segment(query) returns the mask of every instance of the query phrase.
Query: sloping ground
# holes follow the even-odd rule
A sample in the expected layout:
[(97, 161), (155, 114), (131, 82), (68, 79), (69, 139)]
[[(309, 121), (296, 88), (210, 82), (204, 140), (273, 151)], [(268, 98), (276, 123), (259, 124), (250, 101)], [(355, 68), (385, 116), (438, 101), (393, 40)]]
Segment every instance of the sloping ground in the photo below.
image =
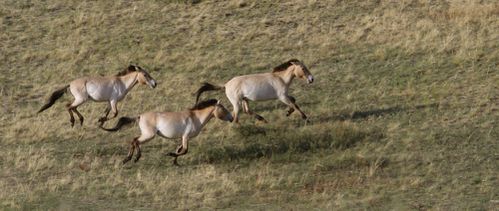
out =
[[(0, 95), (2, 100), (0, 112), (0, 204), (3, 208), (80, 209), (214, 209), (306, 209), (497, 209), (499, 205), (498, 175), (499, 171), (498, 86), (499, 4), (494, 1), (305, 1), (137, 1), (49, 1), (4, 1), (0, 6)], [(285, 107), (278, 102), (251, 103), (252, 107), (271, 123), (260, 124), (244, 114), (240, 126), (213, 120), (192, 143), (188, 154), (178, 160), (183, 167), (174, 167), (166, 153), (175, 149), (176, 142), (157, 138), (143, 146), (143, 156), (140, 162), (121, 165), (129, 142), (138, 132), (137, 126), (115, 133), (99, 131), (96, 123), (106, 104), (89, 103), (79, 109), (87, 119), (84, 125), (70, 128), (63, 101), (39, 115), (34, 114), (52, 91), (80, 76), (115, 73), (133, 62), (145, 67), (160, 84), (155, 90), (138, 85), (119, 106), (121, 115), (132, 116), (146, 111), (183, 110), (195, 102), (192, 94), (203, 81), (222, 83), (236, 75), (264, 72), (291, 58), (298, 58), (308, 66), (316, 80), (311, 86), (299, 80), (293, 83), (292, 92), (300, 106), (312, 119), (308, 125), (297, 116), (285, 117)], [(205, 96), (222, 99), (225, 105), (231, 107), (221, 92)]]

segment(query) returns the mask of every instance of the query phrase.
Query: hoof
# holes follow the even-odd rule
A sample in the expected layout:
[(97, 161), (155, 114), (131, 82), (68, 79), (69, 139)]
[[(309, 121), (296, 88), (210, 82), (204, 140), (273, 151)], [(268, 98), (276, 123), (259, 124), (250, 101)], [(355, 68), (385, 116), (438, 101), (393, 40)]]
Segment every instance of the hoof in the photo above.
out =
[(268, 121), (264, 119), (262, 120), (258, 120), (254, 123), (257, 124), (268, 124)]
[(255, 117), (256, 119), (265, 123), (268, 123), (268, 121), (261, 116), (259, 115), (255, 115)]
[(136, 156), (135, 160), (134, 158), (134, 163), (138, 162), (141, 157), (139, 154), (138, 156)]
[(106, 117), (102, 117), (98, 119), (98, 123), (100, 123), (101, 127), (107, 120), (107, 118)]
[(126, 157), (122, 162), (122, 164), (124, 164), (131, 160), (132, 157), (130, 156)]

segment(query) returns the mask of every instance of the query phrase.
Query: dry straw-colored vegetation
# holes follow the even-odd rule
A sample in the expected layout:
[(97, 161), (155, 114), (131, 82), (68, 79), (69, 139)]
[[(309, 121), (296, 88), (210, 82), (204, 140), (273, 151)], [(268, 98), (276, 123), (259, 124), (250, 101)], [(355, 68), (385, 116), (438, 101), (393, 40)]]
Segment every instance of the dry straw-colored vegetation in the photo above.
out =
[[(329, 1), (307, 0), (285, 1), (183, 1), (140, 1), (4, 0), (0, 5), (0, 190), (0, 207), (19, 209), (238, 209), (397, 209), (433, 209), (438, 210), (499, 209), (499, 127), (499, 73), (499, 5), (496, 1), (460, 0), (377, 0)], [(272, 67), (290, 58), (299, 58), (305, 62), (317, 80), (310, 86), (299, 80), (293, 83), (292, 92), (303, 109), (312, 119), (307, 125), (297, 116), (285, 117), (285, 107), (278, 102), (251, 103), (253, 107), (268, 120), (270, 124), (257, 124), (246, 115), (239, 126), (213, 120), (192, 143), (189, 154), (180, 159), (181, 167), (174, 167), (166, 153), (176, 148), (174, 141), (157, 138), (143, 146), (143, 157), (140, 163), (121, 165), (131, 138), (139, 132), (136, 127), (112, 134), (98, 130), (96, 122), (105, 108), (104, 104), (89, 103), (80, 108), (87, 121), (83, 126), (69, 127), (68, 115), (61, 102), (40, 115), (34, 115), (50, 92), (75, 78), (87, 75), (113, 74), (133, 62), (145, 67), (160, 82), (157, 88), (136, 87), (119, 106), (122, 115), (132, 116), (148, 110), (180, 110), (191, 106), (194, 101), (192, 94), (203, 81), (221, 83), (236, 75), (270, 71)], [(229, 106), (222, 93), (211, 93), (210, 97), (220, 98)]]

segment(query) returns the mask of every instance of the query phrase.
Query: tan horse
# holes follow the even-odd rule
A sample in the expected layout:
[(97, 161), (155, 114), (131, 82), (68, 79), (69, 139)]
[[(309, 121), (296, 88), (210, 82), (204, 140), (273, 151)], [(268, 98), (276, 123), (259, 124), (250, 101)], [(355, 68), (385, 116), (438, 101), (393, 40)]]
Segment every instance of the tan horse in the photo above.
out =
[(245, 113), (253, 116), (258, 120), (266, 122), (266, 120), (261, 116), (251, 111), (248, 105), (248, 100), (255, 101), (278, 99), (290, 107), (286, 115), (288, 116), (296, 110), (299, 111), (303, 119), (307, 119), (307, 117), (301, 109), (296, 105), (295, 98), (288, 94), (288, 90), (293, 78), (297, 77), (298, 78), (306, 79), (309, 84), (313, 82), (314, 78), (305, 65), (300, 61), (296, 59), (292, 59), (274, 68), (271, 73), (264, 73), (238, 76), (231, 79), (223, 86), (216, 86), (205, 82), (196, 92), (196, 102), (198, 102), (201, 94), (206, 91), (219, 90), (225, 89), (226, 96), (227, 96), (233, 107), (234, 122), (238, 123), (238, 115), (241, 104)]
[[(100, 76), (94, 77), (85, 77), (74, 80), (64, 87), (53, 92), (47, 102), (38, 112), (39, 113), (49, 108), (66, 92), (68, 87), (75, 100), (71, 103), (67, 104), (67, 109), (70, 115), (71, 126), (73, 127), (75, 120), (73, 112), (77, 114), (80, 120), (80, 124), (83, 125), (84, 118), (77, 109), (78, 106), (89, 100), (97, 101), (98, 102), (107, 101), (109, 104), (105, 112), (105, 116), (99, 119), (100, 125), (101, 125), (106, 121), (115, 117), (118, 116), (117, 103), (123, 99), (126, 95), (137, 83), (146, 84), (155, 89), (157, 82), (142, 68), (135, 65), (130, 65), (129, 67), (113, 76), (108, 76), (104, 77)], [(112, 118), (107, 118), (112, 109), (114, 114)]]
[(134, 122), (138, 120), (141, 132), (140, 136), (134, 138), (131, 144), (127, 157), (123, 160), (123, 164), (131, 160), (135, 149), (137, 149), (137, 154), (134, 161), (137, 162), (141, 156), (141, 150), (140, 145), (152, 139), (157, 134), (165, 138), (182, 138), (182, 144), (178, 146), (175, 152), (168, 153), (168, 155), (174, 157), (173, 164), (178, 166), (177, 157), (186, 154), (188, 151), (188, 143), (189, 139), (196, 137), (207, 123), (213, 117), (226, 121), (232, 121), (233, 119), (229, 111), (215, 99), (208, 100), (198, 104), (194, 107), (186, 111), (178, 112), (149, 112), (142, 114), (137, 118), (121, 117), (115, 127), (109, 129), (101, 127), (103, 129), (107, 131), (117, 131), (123, 126)]

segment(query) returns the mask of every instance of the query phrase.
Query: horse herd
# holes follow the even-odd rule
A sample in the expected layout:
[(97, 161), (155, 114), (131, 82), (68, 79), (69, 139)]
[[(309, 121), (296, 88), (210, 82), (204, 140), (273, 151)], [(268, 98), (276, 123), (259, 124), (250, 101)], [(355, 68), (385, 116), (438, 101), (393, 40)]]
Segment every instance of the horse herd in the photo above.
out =
[[(67, 85), (53, 92), (47, 101), (38, 112), (39, 113), (51, 107), (69, 89), (74, 98), (74, 102), (66, 104), (70, 117), (71, 128), (75, 124), (74, 112), (78, 116), (81, 126), (85, 119), (77, 109), (80, 105), (89, 100), (100, 102), (109, 102), (103, 117), (99, 118), (99, 128), (108, 131), (119, 131), (123, 126), (137, 121), (142, 134), (132, 140), (127, 157), (123, 160), (123, 164), (131, 160), (136, 150), (135, 163), (141, 158), (141, 145), (155, 137), (156, 134), (165, 138), (181, 138), (182, 142), (174, 152), (167, 153), (174, 158), (173, 164), (178, 165), (177, 156), (185, 155), (188, 151), (188, 140), (198, 135), (206, 123), (213, 117), (226, 121), (238, 123), (240, 109), (260, 121), (267, 122), (263, 117), (250, 110), (248, 100), (257, 101), (278, 99), (289, 107), (286, 116), (291, 115), (296, 109), (306, 121), (308, 117), (298, 106), (294, 97), (290, 96), (288, 92), (290, 84), (295, 77), (305, 79), (309, 84), (315, 80), (306, 66), (300, 60), (292, 59), (274, 68), (272, 72), (237, 76), (233, 78), (221, 86), (205, 83), (197, 90), (195, 106), (187, 110), (179, 112), (150, 112), (144, 113), (135, 118), (121, 117), (114, 128), (106, 128), (102, 125), (107, 121), (114, 118), (118, 115), (117, 105), (136, 84), (146, 84), (152, 88), (156, 88), (157, 82), (146, 70), (136, 65), (130, 65), (124, 70), (113, 76), (102, 76), (78, 78)], [(211, 99), (199, 102), (199, 98), (204, 91), (224, 90), (233, 108), (232, 114), (221, 104), (219, 100)], [(108, 117), (111, 109), (114, 116)]]

